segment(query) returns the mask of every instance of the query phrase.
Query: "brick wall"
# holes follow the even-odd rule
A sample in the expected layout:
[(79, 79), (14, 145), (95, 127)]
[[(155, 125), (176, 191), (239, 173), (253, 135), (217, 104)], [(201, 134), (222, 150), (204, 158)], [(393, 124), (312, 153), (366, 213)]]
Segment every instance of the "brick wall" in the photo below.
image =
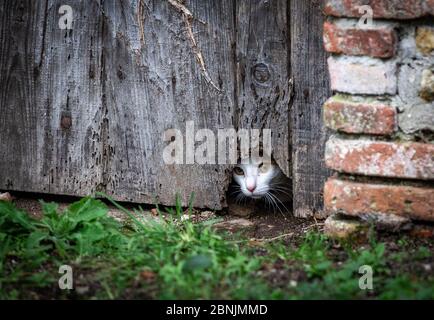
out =
[[(341, 213), (352, 216), (430, 221), (434, 221), (434, 6), (434, 0), (326, 0), (324, 10), (328, 17), (323, 30), (324, 48), (330, 55), (328, 62), (332, 90), (334, 94), (323, 106), (324, 122), (332, 134), (326, 144), (325, 160), (328, 167), (337, 173), (326, 182), (324, 190), (325, 209), (330, 213)], [(371, 24), (359, 24), (360, 18), (365, 12), (359, 12), (360, 5), (369, 5), (372, 9), (373, 19)]]

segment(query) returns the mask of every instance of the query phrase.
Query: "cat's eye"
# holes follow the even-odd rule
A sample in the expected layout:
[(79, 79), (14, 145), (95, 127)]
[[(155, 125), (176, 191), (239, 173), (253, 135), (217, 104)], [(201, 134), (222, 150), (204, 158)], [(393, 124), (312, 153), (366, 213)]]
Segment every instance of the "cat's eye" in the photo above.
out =
[(244, 175), (244, 173), (243, 169), (242, 169), (239, 167), (235, 167), (234, 169), (234, 173), (237, 175)]
[(263, 173), (267, 172), (269, 168), (268, 165), (264, 165), (264, 163), (261, 163), (258, 167), (260, 172)]

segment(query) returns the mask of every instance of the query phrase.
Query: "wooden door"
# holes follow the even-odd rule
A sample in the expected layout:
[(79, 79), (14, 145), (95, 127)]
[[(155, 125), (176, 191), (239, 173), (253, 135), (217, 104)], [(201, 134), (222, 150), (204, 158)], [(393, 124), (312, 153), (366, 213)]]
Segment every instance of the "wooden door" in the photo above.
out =
[[(193, 121), (196, 130), (206, 128), (216, 133), (218, 129), (238, 128), (271, 128), (275, 160), (288, 176), (294, 175), (295, 210), (298, 215), (306, 215), (321, 207), (320, 185), (324, 175), (322, 164), (322, 132), (320, 118), (321, 99), (328, 96), (323, 54), (318, 52), (321, 14), (318, 5), (303, 1), (267, 0), (187, 0), (184, 7), (176, 0), (131, 0), (71, 1), (55, 0), (25, 1), (5, 0), (0, 5), (0, 69), (0, 189), (83, 196), (99, 190), (111, 195), (117, 200), (172, 205), (178, 192), (186, 205), (190, 193), (195, 192), (195, 206), (219, 209), (225, 206), (225, 192), (230, 179), (230, 166), (215, 164), (166, 165), (161, 155), (168, 142), (163, 140), (164, 131), (173, 128), (185, 133), (187, 121)], [(59, 8), (66, 4), (73, 9), (72, 30), (59, 28)]]

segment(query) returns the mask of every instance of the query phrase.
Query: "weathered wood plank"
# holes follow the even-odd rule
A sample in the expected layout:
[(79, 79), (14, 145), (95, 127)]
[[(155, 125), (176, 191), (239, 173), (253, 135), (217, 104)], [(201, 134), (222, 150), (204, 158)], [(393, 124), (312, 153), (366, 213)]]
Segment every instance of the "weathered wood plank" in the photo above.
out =
[(103, 103), (107, 109), (107, 137), (106, 154), (108, 158), (104, 185), (107, 192), (122, 200), (152, 203), (157, 199), (161, 204), (173, 205), (175, 193), (179, 193), (185, 205), (190, 194), (195, 193), (195, 206), (221, 209), (224, 204), (224, 195), (227, 184), (226, 166), (190, 164), (178, 165), (166, 165), (163, 161), (163, 150), (167, 143), (163, 141), (163, 132), (174, 127), (185, 133), (186, 121), (194, 121), (195, 130), (206, 128), (213, 130), (232, 127), (232, 115), (234, 111), (234, 66), (232, 48), (234, 40), (233, 1), (212, 1), (190, 0), (185, 4), (193, 14), (192, 26), (197, 44), (203, 55), (209, 75), (221, 89), (221, 94), (213, 89), (205, 79), (194, 54), (182, 15), (166, 1), (131, 1), (129, 5), (121, 1), (107, 1), (103, 9), (108, 13), (105, 33), (103, 37), (103, 72), (106, 78), (105, 90), (106, 98)]
[(289, 57), (290, 53), (289, 44), (289, 23), (287, 19), (287, 0), (261, 1), (255, 1), (241, 0), (236, 2), (237, 6), (236, 16), (237, 24), (236, 51), (237, 73), (237, 89), (236, 93), (238, 106), (235, 120), (238, 128), (272, 129), (272, 143), (273, 155), (276, 161), (286, 175), (291, 176), (290, 142), (289, 102), (291, 98), (292, 90), (290, 83)]
[(74, 6), (76, 18), (73, 31), (61, 30), (58, 25), (58, 10), (63, 1), (3, 1), (0, 5), (1, 24), (0, 71), (0, 188), (4, 189), (63, 194), (82, 195), (92, 193), (100, 179), (100, 169), (101, 139), (99, 138), (101, 89), (99, 78), (98, 56), (99, 10), (95, 3), (79, 2)]
[(189, 1), (185, 4), (194, 14), (192, 26), (196, 40), (206, 62), (209, 75), (221, 88), (221, 94), (211, 88), (196, 60), (182, 15), (165, 1), (109, 1), (73, 2), (74, 18), (73, 31), (62, 31), (58, 26), (60, 1), (6, 1), (2, 3), (2, 47), (0, 63), (2, 72), (0, 115), (1, 151), (5, 156), (0, 159), (0, 186), (5, 189), (76, 195), (90, 194), (97, 190), (112, 194), (115, 199), (139, 202), (173, 204), (176, 191), (180, 193), (185, 205), (191, 192), (196, 192), (196, 206), (219, 209), (225, 204), (224, 195), (228, 177), (225, 166), (213, 165), (166, 165), (163, 161), (163, 150), (167, 143), (163, 141), (163, 132), (171, 127), (185, 130), (185, 121), (194, 121), (196, 129), (207, 128), (213, 130), (232, 127), (232, 116), (234, 112), (234, 71), (233, 50), (234, 36), (233, 1)]
[(301, 217), (311, 216), (315, 213), (320, 212), (323, 205), (322, 191), (325, 179), (329, 175), (324, 163), (324, 146), (326, 138), (326, 132), (322, 124), (321, 112), (323, 103), (330, 95), (329, 80), (326, 62), (326, 54), (322, 46), (322, 26), (324, 19), (321, 8), (322, 1), (312, 1), (290, 0), (291, 54), (291, 72), (294, 83), (294, 98), (292, 102), (292, 143), (294, 210), (295, 215)]
[[(128, 2), (113, 0), (72, 3), (75, 19), (72, 31), (59, 30), (58, 24), (60, 1), (3, 1), (0, 6), (1, 24), (0, 73), (0, 187), (5, 189), (77, 195), (89, 194), (97, 190), (106, 191), (120, 200), (153, 202), (157, 196), (163, 204), (173, 204), (174, 192), (180, 192), (185, 204), (190, 192), (196, 191), (196, 206), (220, 209), (224, 204), (224, 192), (227, 182), (226, 166), (213, 165), (166, 166), (162, 161), (162, 150), (166, 144), (162, 138), (163, 131), (170, 128), (185, 130), (186, 121), (193, 120), (197, 128), (273, 128), (274, 157), (288, 176), (291, 169), (288, 143), (290, 128), (294, 129), (293, 144), (295, 211), (297, 215), (308, 215), (322, 206), (321, 192), (323, 179), (326, 174), (322, 161), (325, 136), (321, 127), (320, 106), (329, 94), (325, 58), (321, 45), (321, 12), (317, 2), (291, 1), (289, 13), (287, 2), (279, 0), (271, 1), (187, 1), (186, 6), (193, 12), (192, 28), (211, 78), (223, 91), (218, 94), (205, 79), (193, 52), (182, 16), (165, 1), (136, 0)], [(290, 73), (294, 80), (296, 95), (292, 107), (292, 123), (288, 125), (287, 106), (290, 100), (288, 81)], [(291, 17), (291, 48), (288, 45), (288, 13)], [(287, 58), (291, 49), (291, 74)], [(264, 70), (264, 65), (270, 69), (270, 80)]]

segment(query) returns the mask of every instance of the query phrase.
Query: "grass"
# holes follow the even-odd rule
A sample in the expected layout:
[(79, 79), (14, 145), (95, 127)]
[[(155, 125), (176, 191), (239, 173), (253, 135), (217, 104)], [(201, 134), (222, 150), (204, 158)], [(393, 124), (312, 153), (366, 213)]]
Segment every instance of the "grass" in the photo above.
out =
[[(434, 299), (434, 278), (431, 273), (418, 272), (404, 267), (410, 263), (432, 261), (432, 251), (424, 246), (410, 251), (407, 240), (400, 241), (398, 252), (388, 253), (385, 244), (372, 239), (370, 244), (362, 247), (351, 243), (335, 243), (316, 231), (306, 234), (297, 245), (283, 240), (253, 244), (240, 238), (235, 239), (213, 229), (213, 221), (198, 223), (180, 219), (184, 212), (178, 200), (174, 209), (169, 209), (164, 214), (158, 210), (160, 217), (155, 219), (145, 219), (142, 211), (131, 212), (113, 202), (127, 216), (126, 223), (120, 223), (107, 215), (108, 208), (102, 201), (91, 198), (84, 198), (61, 211), (55, 203), (41, 203), (44, 213), (42, 219), (35, 219), (8, 202), (0, 202), (0, 299), (28, 298), (33, 299), (111, 299), (134, 298), (157, 299), (356, 299), (370, 298), (391, 299), (409, 298), (414, 299)], [(60, 290), (58, 285), (60, 265), (71, 265), (74, 277), (74, 290)], [(368, 264), (374, 271), (373, 290), (360, 290), (359, 285), (359, 267)]]

